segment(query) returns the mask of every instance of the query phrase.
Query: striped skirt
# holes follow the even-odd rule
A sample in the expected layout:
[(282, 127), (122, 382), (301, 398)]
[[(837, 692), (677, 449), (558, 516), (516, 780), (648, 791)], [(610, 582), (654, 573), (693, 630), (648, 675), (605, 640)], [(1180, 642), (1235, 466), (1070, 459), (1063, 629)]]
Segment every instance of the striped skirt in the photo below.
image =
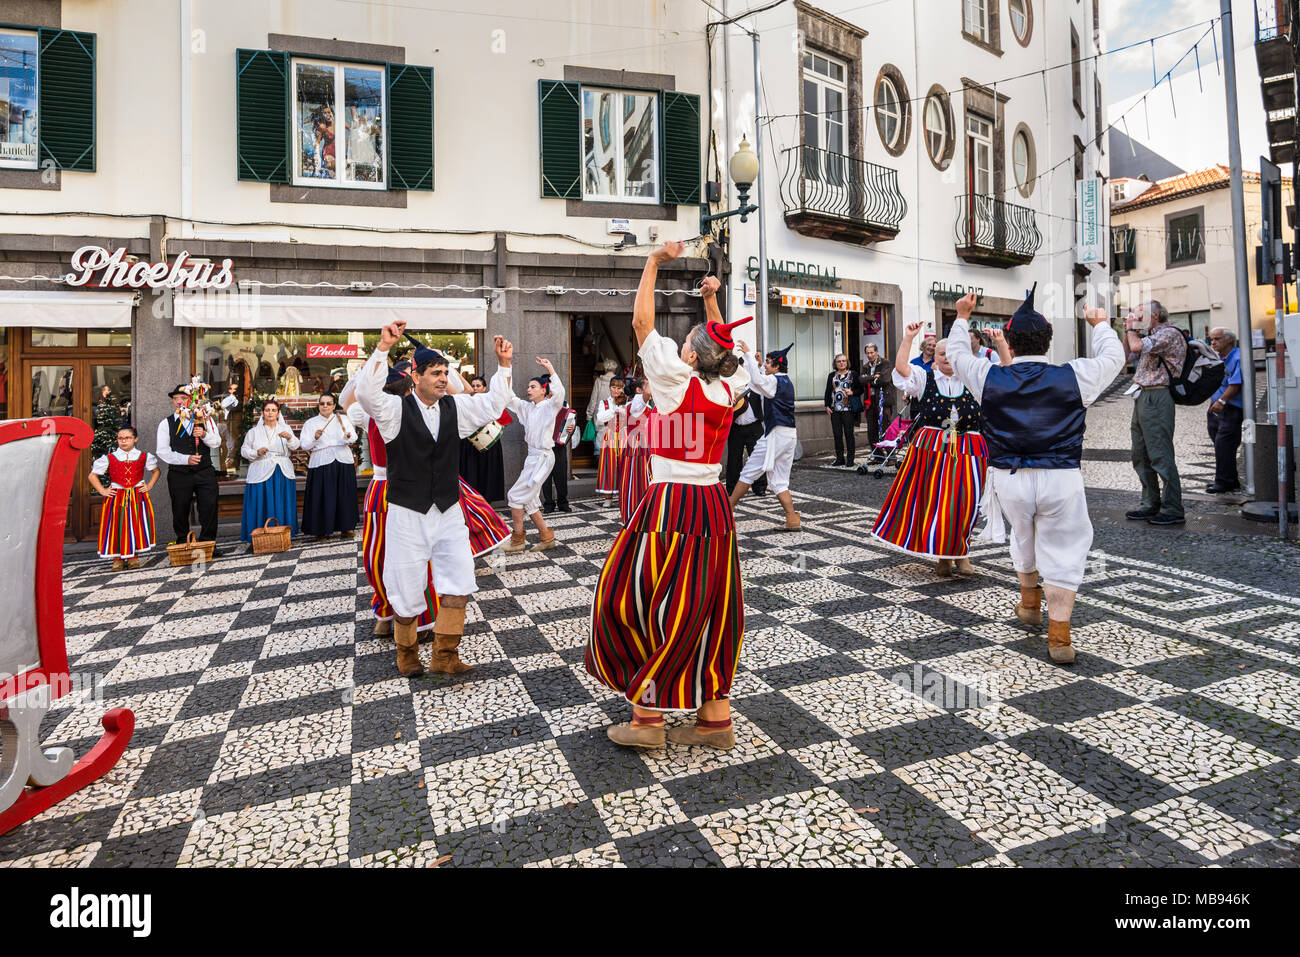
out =
[[(394, 612), (388, 600), (383, 582), (383, 570), (386, 520), (387, 512), (386, 479), (373, 479), (367, 489), (364, 506), (362, 545), (362, 557), (365, 574), (373, 594), (371, 605), (373, 614), (380, 620), (391, 620), (394, 616)], [(417, 630), (422, 631), (432, 629), (438, 608), (438, 599), (432, 577), (432, 567), (430, 563), (427, 573), (426, 588), (426, 607), (417, 618)]]
[(625, 526), (648, 490), (651, 476), (651, 456), (648, 450), (640, 447), (633, 447), (626, 450), (624, 454), (624, 463), (620, 480), (619, 510), (621, 523)]
[(957, 559), (967, 556), (969, 539), (978, 516), (978, 507), (983, 491), (988, 453), (985, 441), (979, 433), (962, 433), (950, 447), (944, 444), (945, 431), (932, 427), (919, 429), (889, 490), (872, 532), (873, 536), (910, 554), (935, 559)]
[(155, 525), (153, 508), (148, 494), (134, 488), (124, 489), (115, 489), (112, 499), (105, 499), (100, 515), (99, 539), (98, 552), (101, 558), (130, 559), (138, 553), (149, 550), (154, 545)]
[(599, 461), (596, 488), (597, 494), (613, 494), (619, 492), (620, 471), (622, 459), (622, 449), (617, 440), (617, 436), (613, 429), (608, 429), (605, 434), (605, 438)]
[(724, 485), (652, 484), (626, 526), (618, 534), (599, 577), (593, 602), (591, 630), (584, 661), (587, 672), (640, 707), (657, 710), (696, 710), (705, 702), (728, 697), (740, 653), (744, 628), (742, 586), (734, 520)]
[(492, 551), (511, 535), (510, 528), (501, 517), (475, 489), (463, 479), (460, 482), (460, 502), (469, 533), (472, 555), (477, 558)]

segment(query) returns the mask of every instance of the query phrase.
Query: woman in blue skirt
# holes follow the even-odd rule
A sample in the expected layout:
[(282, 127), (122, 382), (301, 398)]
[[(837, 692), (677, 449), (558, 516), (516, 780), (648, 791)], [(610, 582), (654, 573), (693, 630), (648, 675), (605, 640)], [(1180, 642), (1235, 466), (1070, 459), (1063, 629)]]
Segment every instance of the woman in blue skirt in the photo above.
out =
[(302, 449), (311, 452), (304, 495), (302, 532), (324, 539), (339, 531), (346, 537), (353, 537), (358, 520), (358, 490), (352, 446), (356, 439), (356, 431), (347, 417), (338, 413), (334, 397), (327, 393), (318, 400), (318, 415), (303, 424), (300, 441)]
[(280, 419), (280, 405), (273, 399), (267, 399), (261, 410), (261, 420), (246, 433), (241, 452), (242, 456), (250, 462), (245, 486), (241, 527), (241, 539), (250, 543), (252, 530), (263, 526), (272, 517), (280, 524), (291, 528), (294, 535), (298, 531), (295, 478), (290, 453), (301, 446), (289, 426)]

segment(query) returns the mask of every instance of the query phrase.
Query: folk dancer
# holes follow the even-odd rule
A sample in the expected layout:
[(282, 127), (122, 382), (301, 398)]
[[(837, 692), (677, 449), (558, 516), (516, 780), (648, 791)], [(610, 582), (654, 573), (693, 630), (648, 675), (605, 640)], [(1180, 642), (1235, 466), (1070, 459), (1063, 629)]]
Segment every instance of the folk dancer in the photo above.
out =
[[(652, 480), (644, 499), (616, 538), (597, 582), (584, 667), (599, 681), (622, 694), (633, 706), (633, 720), (608, 728), (608, 737), (617, 744), (643, 748), (661, 748), (666, 740), (728, 749), (734, 746), (729, 697), (743, 636), (743, 597), (734, 519), (719, 474), (735, 397), (749, 380), (733, 352), (732, 329), (746, 321), (724, 324), (716, 303), (717, 278), (708, 276), (701, 285), (708, 322), (693, 328), (681, 348), (654, 330), (654, 288), (660, 264), (683, 255), (683, 243), (671, 242), (652, 253), (645, 267), (635, 301), (633, 324), (644, 369), (656, 400), (661, 425), (651, 460)], [(663, 711), (695, 710), (696, 724), (665, 733)]]
[(788, 374), (788, 354), (793, 345), (768, 353), (762, 369), (758, 368), (758, 356), (750, 353), (748, 345), (742, 341), (739, 345), (743, 361), (749, 377), (751, 390), (763, 396), (765, 409), (764, 434), (749, 457), (730, 496), (733, 509), (760, 475), (766, 475), (769, 489), (775, 494), (785, 513), (785, 530), (798, 531), (801, 527), (800, 516), (794, 509), (789, 483), (797, 441), (794, 412), (795, 390)]
[(627, 435), (624, 447), (619, 489), (620, 523), (625, 526), (644, 497), (651, 480), (651, 452), (653, 431), (655, 427), (655, 412), (649, 384), (644, 380), (638, 380), (635, 396), (628, 405)]
[(387, 471), (383, 583), (394, 612), (398, 672), (406, 678), (423, 674), (418, 648), (417, 617), (428, 606), (425, 594), (429, 564), (433, 562), (433, 581), (439, 597), (430, 670), (455, 675), (471, 669), (458, 656), (468, 597), (477, 591), (469, 533), (460, 503), (459, 440), (500, 416), (511, 396), (510, 381), (513, 346), (499, 335), (494, 340), (499, 367), (484, 395), (448, 394), (448, 360), (435, 351), (417, 344), (413, 359), (414, 389), (403, 398), (384, 392), (389, 350), (402, 339), (406, 323), (397, 321), (384, 327), (376, 350), (356, 378), (355, 393), (364, 411), (373, 418), (385, 448)]
[(310, 452), (304, 496), (302, 532), (324, 539), (339, 531), (345, 538), (353, 538), (358, 520), (356, 472), (352, 446), (357, 441), (357, 432), (349, 420), (338, 413), (335, 397), (327, 392), (318, 398), (318, 414), (304, 423), (300, 435), (301, 448)]
[[(95, 459), (92, 464), (89, 480), (95, 491), (105, 498), (99, 517), (99, 556), (113, 559), (113, 571), (139, 567), (138, 554), (153, 548), (155, 532), (155, 520), (149, 493), (161, 475), (155, 456), (136, 448), (138, 436), (134, 427), (127, 425), (118, 429), (116, 437), (117, 448)], [(109, 485), (106, 489), (100, 481), (100, 474), (107, 473)]]
[[(219, 448), (221, 441), (219, 433), (209, 420), (192, 417), (184, 417), (180, 414), (189, 399), (182, 383), (169, 393), (175, 412), (159, 423), (156, 435), (156, 458), (168, 465), (167, 482), (171, 508), (175, 542), (184, 543), (188, 536), (191, 503), (196, 502), (200, 526), (198, 541), (215, 541), (217, 533), (218, 480), (211, 458), (211, 450)], [(214, 547), (213, 557), (221, 557), (222, 551)]]
[(251, 542), (253, 530), (261, 528), (272, 518), (291, 529), (291, 536), (298, 533), (295, 471), (290, 452), (300, 449), (300, 442), (291, 429), (280, 417), (280, 406), (276, 399), (266, 399), (261, 410), (261, 420), (245, 434), (241, 455), (250, 462), (246, 479), (241, 518), (241, 540)]
[(1010, 554), (1020, 581), (1021, 597), (1014, 610), (1017, 619), (1039, 626), (1044, 590), (1047, 598), (1049, 655), (1054, 662), (1068, 664), (1075, 660), (1069, 628), (1076, 593), (1082, 581), (1093, 535), (1080, 468), (1087, 409), (1120, 372), (1125, 362), (1124, 350), (1103, 309), (1086, 309), (1084, 318), (1092, 327), (1092, 358), (1078, 358), (1058, 366), (1047, 359), (1053, 329), (1043, 315), (1034, 309), (1034, 290), (1009, 322), (1004, 336), (1014, 357), (1010, 366), (995, 366), (969, 353), (965, 326), (977, 300), (969, 295), (957, 303), (957, 319), (951, 331), (949, 351), (958, 376), (981, 402), (990, 459), (983, 511), (989, 522), (984, 535), (993, 542), (1004, 541), (1003, 515), (1011, 525)]
[(619, 491), (619, 468), (626, 428), (627, 403), (628, 399), (623, 378), (614, 377), (610, 383), (610, 395), (598, 404), (594, 418), (596, 429), (596, 447), (600, 454), (596, 486), (596, 492), (605, 496), (604, 507), (611, 507), (612, 496)]
[[(493, 502), (505, 499), (504, 465), (503, 450), (499, 441), (482, 450), (476, 447), (471, 439), (466, 439), (461, 442), (460, 463), (460, 473), (463, 480), (487, 501)], [(487, 379), (475, 374), (469, 381), (468, 394), (482, 394), (487, 392)], [(502, 427), (509, 425), (513, 420), (507, 412), (498, 421)], [(454, 379), (449, 375), (449, 391)]]
[(506, 553), (522, 552), (526, 547), (525, 516), (531, 519), (539, 533), (539, 540), (531, 550), (540, 552), (554, 548), (556, 544), (554, 531), (547, 524), (541, 511), (541, 488), (555, 464), (555, 427), (557, 414), (564, 406), (565, 391), (549, 359), (537, 358), (537, 364), (546, 370), (544, 374), (530, 379), (526, 389), (526, 400), (511, 394), (507, 408), (523, 427), (527, 451), (526, 458), (517, 480), (507, 493), (507, 501), (511, 510), (513, 528), (510, 540), (501, 550)]
[(906, 329), (896, 357), (892, 383), (911, 400), (915, 416), (913, 437), (879, 513), (871, 535), (906, 553), (937, 560), (936, 573), (943, 578), (956, 574), (971, 575), (976, 573), (968, 558), (969, 541), (977, 519), (988, 453), (986, 444), (980, 433), (980, 409), (977, 399), (956, 377), (946, 354), (952, 339), (937, 343), (930, 369), (907, 361), (913, 341), (924, 323), (912, 323)]

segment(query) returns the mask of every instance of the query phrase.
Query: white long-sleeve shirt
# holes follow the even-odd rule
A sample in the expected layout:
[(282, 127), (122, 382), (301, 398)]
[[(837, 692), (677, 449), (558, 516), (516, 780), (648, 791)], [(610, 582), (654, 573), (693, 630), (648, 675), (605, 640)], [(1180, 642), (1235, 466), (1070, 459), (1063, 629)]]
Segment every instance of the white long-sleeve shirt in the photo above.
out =
[(787, 375), (783, 373), (778, 373), (774, 375), (768, 375), (751, 354), (742, 354), (741, 358), (745, 369), (748, 373), (750, 388), (761, 396), (770, 399), (775, 398), (779, 376)]
[[(891, 370), (892, 380), (895, 387), (911, 398), (918, 398), (924, 393), (927, 380), (926, 370), (922, 366), (910, 365), (910, 375), (905, 378), (899, 375), (896, 368)], [(959, 377), (945, 375), (936, 364), (932, 370), (940, 393), (946, 397), (953, 398), (959, 397), (965, 389)]]
[[(261, 420), (246, 433), (240, 454), (250, 462), (245, 484), (258, 484), (269, 479), (277, 467), (283, 475), (291, 480), (295, 477), (290, 452), (299, 449), (300, 444), (289, 425), (282, 420), (278, 420), (273, 428), (269, 428)], [(291, 437), (286, 440), (280, 433), (288, 433)], [(267, 449), (266, 453), (258, 455), (261, 448)]]
[[(157, 457), (167, 464), (183, 466), (189, 464), (188, 455), (183, 453), (173, 451), (171, 447), (171, 436), (169, 426), (169, 419), (165, 418), (159, 423), (156, 436)], [(204, 429), (205, 433), (200, 441), (210, 448), (220, 448), (221, 438), (213, 423)], [(196, 423), (191, 422), (191, 428)]]
[[(376, 350), (356, 377), (355, 395), (362, 409), (371, 417), (385, 442), (391, 442), (401, 430), (403, 398), (382, 391), (388, 372), (388, 350)], [(466, 438), (477, 429), (500, 417), (512, 397), (510, 368), (499, 368), (490, 379), (488, 392), (476, 395), (449, 393), (456, 405), (459, 438)], [(434, 441), (438, 439), (441, 416), (437, 404), (427, 406), (416, 393), (415, 400)]]
[[(103, 475), (108, 472), (110, 456), (120, 461), (127, 462), (133, 462), (139, 459), (142, 455), (146, 457), (143, 477), (140, 484), (147, 482), (150, 474), (159, 468), (154, 454), (147, 453), (138, 448), (133, 449), (130, 453), (123, 452), (119, 447), (104, 455), (99, 456), (92, 462), (90, 474), (95, 475)], [(110, 482), (108, 488), (116, 489), (125, 487), (115, 482)]]
[(556, 376), (551, 379), (551, 395), (537, 403), (512, 395), (507, 407), (524, 428), (525, 440), (530, 451), (541, 452), (555, 447), (554, 432), (556, 418), (560, 409), (564, 407), (565, 391), (563, 385)]
[(586, 413), (589, 420), (594, 418), (603, 401), (611, 396), (610, 384), (613, 378), (613, 373), (606, 372), (596, 377), (593, 382), (592, 391)]
[[(318, 415), (309, 420), (303, 425), (300, 435), (301, 448), (311, 452), (308, 468), (317, 468), (336, 461), (348, 464), (354, 464), (353, 454), (350, 447), (356, 440), (357, 434), (349, 419), (334, 413), (328, 418)], [(317, 430), (324, 430), (319, 440), (314, 437)]]
[[(1093, 327), (1092, 338), (1093, 357), (1077, 358), (1066, 362), (1074, 371), (1084, 407), (1095, 402), (1123, 368), (1125, 360), (1124, 348), (1113, 328), (1107, 323), (1100, 323)], [(981, 401), (984, 384), (993, 366), (986, 360), (973, 354), (970, 349), (969, 334), (966, 321), (960, 318), (955, 321), (948, 336), (947, 354), (959, 379), (971, 392), (977, 401)], [(1014, 357), (1013, 364), (1028, 362), (1049, 363), (1049, 359), (1043, 355)]]

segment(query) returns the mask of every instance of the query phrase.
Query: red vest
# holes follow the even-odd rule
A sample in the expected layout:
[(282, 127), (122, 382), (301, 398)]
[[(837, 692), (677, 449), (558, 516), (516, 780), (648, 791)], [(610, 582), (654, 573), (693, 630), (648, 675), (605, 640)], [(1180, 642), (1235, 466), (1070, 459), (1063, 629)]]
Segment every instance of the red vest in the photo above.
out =
[(134, 487), (144, 480), (147, 456), (142, 454), (132, 462), (125, 462), (110, 453), (108, 457), (108, 474), (110, 482), (124, 488)]
[(728, 404), (720, 405), (710, 400), (704, 393), (701, 381), (693, 377), (681, 404), (671, 412), (658, 412), (650, 418), (651, 437), (648, 444), (653, 454), (676, 461), (717, 465), (721, 463), (733, 417), (730, 401), (731, 393), (730, 387), (723, 383), (728, 395)]
[(375, 421), (371, 418), (368, 423), (368, 436), (371, 462), (374, 466), (386, 468), (386, 447)]

